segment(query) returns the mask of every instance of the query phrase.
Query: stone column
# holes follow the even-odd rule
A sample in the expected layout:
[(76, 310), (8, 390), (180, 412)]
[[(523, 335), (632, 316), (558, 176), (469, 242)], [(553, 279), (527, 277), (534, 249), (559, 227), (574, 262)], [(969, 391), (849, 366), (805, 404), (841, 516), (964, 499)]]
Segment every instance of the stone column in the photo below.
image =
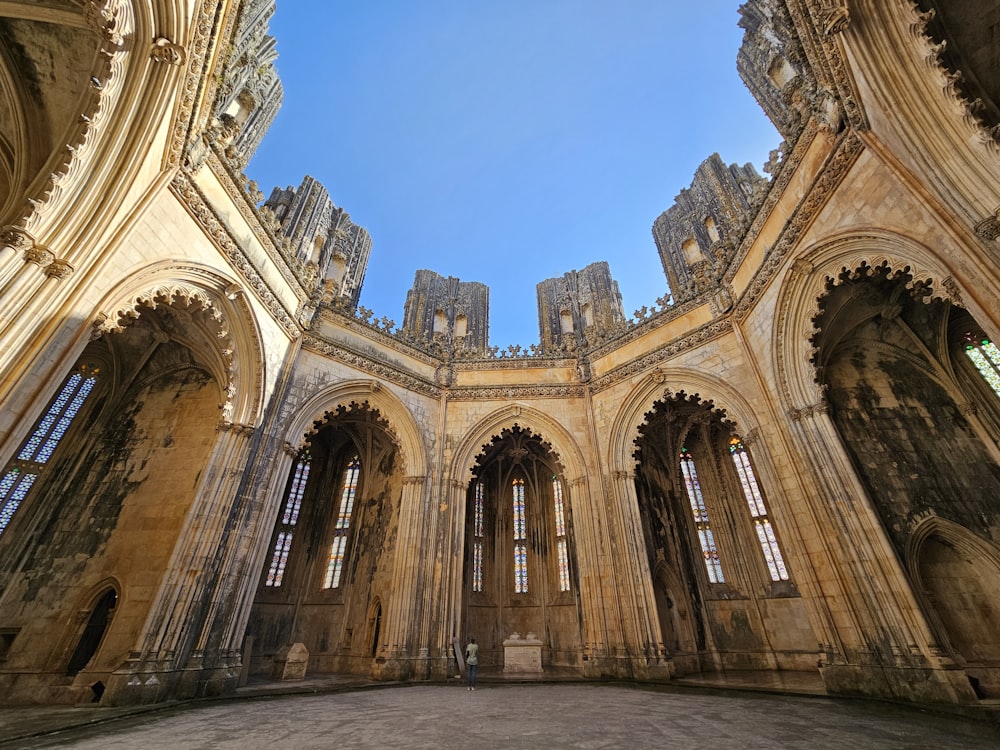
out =
[(898, 697), (919, 702), (970, 702), (976, 699), (964, 675), (932, 645), (934, 638), (912, 593), (910, 581), (904, 572), (845, 450), (824, 401), (791, 413), (792, 429), (817, 479), (815, 483), (816, 498), (811, 504), (815, 521), (813, 540), (804, 540), (815, 566), (828, 563), (832, 568), (816, 572), (825, 601), (841, 601), (841, 607), (829, 609), (836, 641), (822, 644), (821, 673), (830, 692), (857, 692)]
[(403, 481), (396, 546), (394, 552), (393, 571), (394, 591), (384, 610), (383, 642), (388, 644), (387, 649), (380, 649), (379, 655), (385, 658), (378, 671), (382, 679), (403, 679), (411, 676), (414, 669), (412, 648), (422, 646), (414, 642), (420, 630), (419, 625), (428, 608), (428, 591), (422, 566), (425, 555), (425, 536), (426, 520), (429, 512), (425, 476), (407, 476)]
[(669, 677), (671, 672), (669, 660), (662, 640), (644, 534), (638, 511), (638, 502), (634, 471), (617, 470), (612, 472), (609, 497), (610, 505), (616, 512), (616, 521), (620, 529), (620, 541), (612, 541), (612, 548), (621, 594), (620, 610), (628, 629), (624, 632), (626, 652), (631, 660), (632, 675), (640, 678)]

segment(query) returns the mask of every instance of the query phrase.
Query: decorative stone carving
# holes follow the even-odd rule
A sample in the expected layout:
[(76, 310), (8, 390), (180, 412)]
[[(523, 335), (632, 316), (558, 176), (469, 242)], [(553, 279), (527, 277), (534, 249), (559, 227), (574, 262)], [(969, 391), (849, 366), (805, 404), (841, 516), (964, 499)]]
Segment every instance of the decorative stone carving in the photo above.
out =
[(153, 41), (151, 52), (151, 58), (156, 62), (174, 66), (182, 66), (186, 58), (186, 53), (183, 46), (179, 45), (164, 37), (159, 37)]
[(55, 259), (55, 254), (46, 248), (37, 245), (33, 245), (29, 248), (25, 249), (25, 261), (31, 263), (38, 265), (44, 268), (50, 265)]
[(61, 280), (70, 276), (75, 269), (66, 261), (58, 259), (54, 259), (44, 268), (44, 272), (47, 277), (54, 278)]
[(823, 32), (827, 35), (832, 35), (840, 33), (846, 30), (850, 24), (850, 15), (846, 0), (823, 0), (819, 13), (820, 26)]
[(975, 232), (981, 238), (987, 241), (992, 241), (1000, 237), (1000, 207), (992, 215), (988, 216), (980, 221), (975, 225)]

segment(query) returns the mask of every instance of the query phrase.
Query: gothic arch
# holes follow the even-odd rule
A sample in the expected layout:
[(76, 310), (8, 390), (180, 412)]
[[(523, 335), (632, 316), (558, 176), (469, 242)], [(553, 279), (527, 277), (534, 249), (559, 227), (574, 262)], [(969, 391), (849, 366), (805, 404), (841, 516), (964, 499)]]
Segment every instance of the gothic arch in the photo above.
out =
[(217, 327), (218, 348), (205, 363), (225, 393), (226, 401), (222, 406), (223, 421), (231, 424), (256, 425), (261, 415), (265, 389), (266, 365), (260, 328), (244, 289), (237, 283), (209, 269), (193, 265), (179, 267), (171, 263), (159, 263), (142, 270), (120, 284), (105, 297), (93, 319), (92, 339), (107, 334), (120, 332), (141, 316), (143, 308), (154, 309), (159, 305), (181, 304), (187, 307), (200, 306), (213, 318)]
[(512, 428), (516, 425), (529, 429), (551, 445), (551, 451), (564, 469), (566, 481), (572, 486), (583, 480), (587, 475), (586, 463), (574, 438), (560, 423), (541, 411), (518, 404), (513, 404), (497, 410), (482, 419), (468, 431), (456, 449), (452, 460), (450, 472), (452, 480), (464, 487), (468, 486), (477, 457), (492, 438), (503, 430)]
[(630, 394), (624, 399), (612, 426), (608, 457), (610, 470), (631, 473), (635, 465), (634, 453), (636, 439), (639, 435), (639, 427), (645, 420), (645, 415), (655, 401), (682, 393), (698, 396), (739, 426), (742, 435), (747, 436), (759, 429), (757, 417), (747, 399), (732, 386), (718, 378), (708, 377), (699, 371), (685, 368), (656, 369), (635, 386)]
[(783, 278), (777, 301), (774, 331), (774, 368), (777, 375), (780, 397), (786, 410), (795, 411), (823, 401), (822, 389), (817, 382), (813, 358), (816, 353), (812, 341), (815, 332), (813, 320), (820, 314), (820, 301), (826, 293), (828, 281), (845, 272), (854, 273), (863, 266), (873, 268), (884, 266), (894, 271), (906, 271), (912, 278), (910, 285), (921, 284), (931, 291), (931, 299), (946, 299), (969, 310), (977, 320), (988, 321), (989, 317), (966, 303), (973, 300), (954, 278), (951, 271), (938, 255), (912, 239), (890, 232), (874, 230), (827, 239), (814, 245), (793, 262)]
[(427, 475), (428, 460), (423, 440), (413, 415), (402, 401), (379, 381), (359, 379), (339, 382), (327, 389), (321, 391), (301, 405), (285, 432), (285, 442), (294, 448), (301, 445), (306, 434), (311, 432), (317, 416), (334, 409), (339, 405), (348, 406), (353, 402), (359, 403), (367, 402), (372, 409), (377, 410), (388, 423), (391, 432), (398, 442), (405, 472), (408, 476), (422, 477)]

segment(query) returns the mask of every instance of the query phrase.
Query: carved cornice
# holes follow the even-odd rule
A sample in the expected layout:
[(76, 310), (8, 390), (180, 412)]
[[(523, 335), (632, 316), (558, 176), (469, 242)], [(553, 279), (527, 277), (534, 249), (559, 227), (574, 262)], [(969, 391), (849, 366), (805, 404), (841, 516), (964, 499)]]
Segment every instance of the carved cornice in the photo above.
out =
[(420, 393), (437, 399), (442, 395), (442, 390), (430, 382), (416, 377), (390, 365), (373, 359), (370, 353), (363, 354), (352, 351), (344, 346), (323, 340), (307, 333), (303, 339), (303, 348), (327, 356), (352, 367), (370, 374), (375, 377), (392, 382), (410, 391)]
[(247, 224), (284, 280), (296, 291), (296, 296), (302, 303), (307, 297), (305, 287), (280, 251), (277, 240), (272, 233), (268, 231), (262, 222), (256, 205), (251, 203), (249, 193), (237, 183), (229, 169), (214, 149), (209, 150), (206, 159), (209, 167), (220, 183)]
[(729, 317), (714, 321), (699, 328), (679, 339), (649, 352), (642, 356), (611, 370), (592, 382), (592, 387), (595, 392), (606, 389), (627, 378), (654, 368), (658, 365), (682, 353), (713, 339), (727, 334), (732, 331), (732, 323)]
[(582, 398), (586, 393), (585, 387), (581, 385), (512, 385), (492, 387), (466, 387), (449, 389), (448, 394), (451, 401), (460, 400), (505, 400), (541, 398)]
[(286, 309), (262, 277), (236, 241), (224, 223), (220, 220), (196, 186), (185, 173), (177, 173), (171, 183), (171, 189), (208, 236), (231, 262), (234, 267), (290, 337), (297, 338), (301, 332), (291, 313)]
[(784, 260), (797, 244), (808, 227), (845, 177), (863, 149), (863, 144), (856, 133), (851, 132), (840, 140), (835, 149), (783, 228), (781, 233), (734, 308), (733, 315), (739, 320), (745, 319), (763, 292), (775, 277)]
[(444, 357), (436, 357), (417, 347), (397, 338), (391, 333), (370, 323), (359, 319), (350, 312), (324, 306), (319, 314), (334, 323), (362, 337), (375, 340), (385, 346), (415, 359), (424, 364), (435, 367), (441, 366), (444, 362)]

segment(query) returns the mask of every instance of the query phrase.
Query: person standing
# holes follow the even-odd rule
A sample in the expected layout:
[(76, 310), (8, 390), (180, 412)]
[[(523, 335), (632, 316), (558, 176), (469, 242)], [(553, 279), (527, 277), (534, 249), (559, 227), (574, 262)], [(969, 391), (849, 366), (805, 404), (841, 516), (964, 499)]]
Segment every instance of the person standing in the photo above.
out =
[(468, 683), (468, 690), (475, 691), (476, 680), (478, 668), (478, 646), (475, 638), (471, 638), (465, 649), (465, 656), (467, 669)]

